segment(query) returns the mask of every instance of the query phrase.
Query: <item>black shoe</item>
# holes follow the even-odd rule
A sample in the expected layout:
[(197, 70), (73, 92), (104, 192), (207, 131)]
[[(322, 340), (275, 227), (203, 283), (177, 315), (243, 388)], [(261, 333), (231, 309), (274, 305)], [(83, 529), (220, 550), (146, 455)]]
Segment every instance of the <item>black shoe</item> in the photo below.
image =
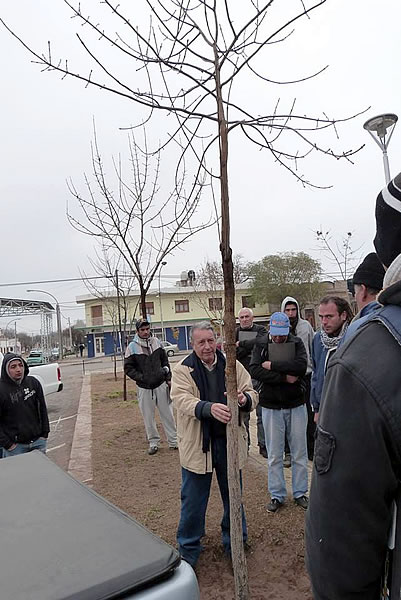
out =
[(268, 457), (267, 450), (265, 446), (260, 446), (259, 449), (259, 454), (265, 458), (267, 459)]
[(294, 499), (295, 503), (296, 504), (305, 510), (307, 510), (308, 506), (308, 497), (304, 495)]
[(148, 455), (153, 455), (157, 453), (158, 451), (158, 446), (150, 446), (148, 450)]
[(267, 511), (271, 513), (274, 513), (283, 506), (283, 503), (277, 499), (275, 498), (273, 498), (269, 504), (267, 506)]
[(289, 453), (285, 453), (283, 462), (283, 466), (286, 468), (292, 467), (291, 466), (291, 455)]

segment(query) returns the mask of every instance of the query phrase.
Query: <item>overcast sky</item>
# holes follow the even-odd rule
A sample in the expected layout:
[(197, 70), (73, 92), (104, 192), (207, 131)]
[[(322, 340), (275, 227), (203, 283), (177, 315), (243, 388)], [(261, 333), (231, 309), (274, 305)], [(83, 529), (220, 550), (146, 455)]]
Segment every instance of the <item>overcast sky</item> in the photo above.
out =
[[(259, 112), (271, 113), (279, 96), (284, 109), (296, 96), (298, 113), (342, 118), (371, 107), (367, 113), (339, 127), (340, 139), (335, 146), (346, 150), (367, 144), (353, 159), (354, 165), (315, 155), (299, 168), (314, 184), (334, 186), (328, 190), (305, 189), (267, 154), (253, 149), (233, 138), (230, 148), (230, 186), (232, 217), (232, 249), (249, 260), (256, 260), (267, 254), (285, 251), (304, 251), (320, 259), (313, 232), (320, 227), (331, 230), (334, 239), (339, 239), (348, 231), (353, 231), (354, 247), (362, 246), (361, 255), (373, 250), (375, 197), (385, 182), (381, 152), (361, 126), (368, 117), (385, 112), (400, 113), (401, 84), (398, 61), (401, 54), (400, 18), (401, 8), (399, 0), (329, 0), (298, 27), (288, 42), (271, 46), (264, 55), (265, 72), (273, 79), (291, 80), (313, 72), (328, 64), (329, 69), (312, 81), (286, 86), (246, 87), (239, 91), (242, 101), (259, 102)], [(90, 145), (95, 120), (100, 144), (106, 159), (126, 151), (126, 133), (120, 129), (135, 123), (137, 108), (132, 102), (92, 89), (54, 73), (42, 73), (39, 66), (31, 63), (31, 56), (4, 28), (0, 27), (0, 53), (2, 80), (2, 109), (1, 180), (2, 284), (74, 278), (82, 272), (93, 273), (87, 257), (93, 255), (93, 241), (73, 230), (66, 219), (66, 203), (71, 200), (65, 181), (70, 178), (80, 185), (84, 171), (90, 172)], [(69, 11), (62, 0), (18, 0), (8, 2), (2, 1), (1, 16), (14, 31), (36, 49), (45, 52), (48, 40), (52, 40), (54, 52), (79, 64), (81, 54), (73, 37), (76, 30), (82, 31), (77, 21), (69, 19)], [(166, 261), (164, 286), (173, 281), (182, 270), (195, 269), (203, 260), (219, 258), (216, 231), (208, 230)], [(62, 304), (62, 314), (73, 322), (84, 314), (75, 304), (75, 297), (87, 291), (81, 282), (1, 286), (1, 297), (50, 299), (43, 294), (27, 294), (26, 288), (42, 289), (54, 294)], [(401, 128), (398, 124), (389, 148), (391, 174), (395, 175), (400, 168)], [(40, 330), (37, 318), (22, 318), (17, 327), (31, 332)], [(300, 2), (295, 0), (277, 0), (280, 11)], [(82, 0), (81, 4), (89, 12), (99, 2)], [(167, 127), (165, 115), (159, 115), (159, 130)], [(134, 3), (121, 0), (121, 8), (132, 7)], [(324, 268), (328, 273), (335, 268), (324, 260)], [(11, 319), (0, 319), (0, 327)]]

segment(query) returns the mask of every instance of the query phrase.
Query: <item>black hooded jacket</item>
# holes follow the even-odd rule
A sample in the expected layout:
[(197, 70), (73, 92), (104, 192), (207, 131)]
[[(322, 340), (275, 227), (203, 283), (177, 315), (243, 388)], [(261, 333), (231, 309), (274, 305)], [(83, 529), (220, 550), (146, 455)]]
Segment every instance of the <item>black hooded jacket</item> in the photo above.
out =
[[(285, 409), (294, 408), (305, 404), (305, 384), (303, 376), (305, 375), (307, 367), (307, 356), (304, 344), (300, 338), (289, 333), (285, 343), (295, 343), (295, 355), (293, 359), (289, 361), (272, 361), (270, 371), (261, 366), (263, 362), (270, 360), (268, 353), (269, 339), (268, 335), (258, 337), (252, 352), (249, 371), (252, 378), (261, 382), (261, 386), (259, 390), (259, 405), (265, 408), (274, 409)], [(290, 375), (298, 377), (296, 383), (288, 383), (286, 380), (286, 375)]]
[[(306, 518), (306, 556), (313, 587), (314, 600), (376, 600), (380, 597), (381, 579), (384, 570), (392, 513), (392, 504), (400, 490), (401, 470), (401, 280), (388, 287), (377, 299), (385, 306), (373, 314), (336, 352), (328, 366), (318, 424), (309, 508)], [(400, 589), (393, 597), (400, 598)]]
[[(19, 356), (13, 353), (7, 353), (4, 357), (1, 369), (0, 388), (0, 446), (8, 449), (15, 443), (28, 443), (40, 437), (47, 438), (50, 430), (48, 416), (42, 386), (36, 378), (28, 375), (29, 369), (25, 361)], [(12, 380), (9, 376), (6, 369), (8, 363), (15, 358), (21, 360), (24, 366), (24, 375), (20, 384)]]

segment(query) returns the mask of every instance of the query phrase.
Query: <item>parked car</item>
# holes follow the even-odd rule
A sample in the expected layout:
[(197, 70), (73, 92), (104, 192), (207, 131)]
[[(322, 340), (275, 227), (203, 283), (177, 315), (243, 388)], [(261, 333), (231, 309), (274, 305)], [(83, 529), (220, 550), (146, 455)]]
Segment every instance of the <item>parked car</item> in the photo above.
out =
[(28, 356), (26, 360), (28, 366), (43, 365), (47, 363), (48, 362), (48, 358), (42, 351), (38, 350), (32, 350)]
[(161, 341), (162, 345), (166, 352), (169, 357), (179, 352), (179, 349), (177, 344), (173, 344), (167, 341)]
[(59, 358), (59, 349), (57, 347), (53, 347), (51, 351), (51, 359), (54, 360), (58, 360)]
[(200, 595), (196, 576), (191, 566), (180, 558), (178, 551), (89, 488), (71, 477), (42, 453), (38, 451), (0, 460), (0, 479), (7, 484), (7, 492), (0, 495), (1, 529), (7, 536), (7, 551), (2, 553), (0, 564), (1, 598), (9, 600), (65, 600), (70, 599), (85, 600), (200, 600)]

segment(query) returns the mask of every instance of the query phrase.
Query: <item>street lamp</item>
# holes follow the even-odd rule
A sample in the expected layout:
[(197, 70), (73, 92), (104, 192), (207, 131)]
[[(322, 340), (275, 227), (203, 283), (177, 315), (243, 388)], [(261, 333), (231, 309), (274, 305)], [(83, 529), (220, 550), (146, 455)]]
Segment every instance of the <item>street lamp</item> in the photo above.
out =
[(61, 360), (63, 357), (63, 345), (62, 334), (61, 321), (60, 308), (59, 303), (57, 299), (54, 295), (47, 291), (35, 289), (29, 289), (25, 290), (30, 293), (31, 292), (37, 292), (46, 294), (53, 298), (56, 304), (56, 315), (57, 325), (59, 344), (59, 354)]
[(390, 172), (387, 151), (388, 146), (398, 119), (397, 115), (393, 113), (386, 113), (371, 118), (366, 121), (363, 126), (382, 150), (386, 184), (388, 184), (390, 180)]
[(162, 261), (160, 265), (159, 272), (158, 280), (158, 284), (159, 304), (160, 314), (161, 332), (162, 340), (163, 342), (165, 337), (164, 334), (164, 328), (162, 311), (161, 290), (160, 280), (161, 276), (161, 272), (162, 268), (168, 263), (166, 261)]
[(17, 353), (17, 329), (16, 322), (19, 320), (21, 320), (21, 318), (17, 318), (10, 320), (7, 324), (5, 328), (7, 332), (7, 330), (9, 325), (14, 322), (14, 335), (15, 339), (14, 348), (14, 352)]

